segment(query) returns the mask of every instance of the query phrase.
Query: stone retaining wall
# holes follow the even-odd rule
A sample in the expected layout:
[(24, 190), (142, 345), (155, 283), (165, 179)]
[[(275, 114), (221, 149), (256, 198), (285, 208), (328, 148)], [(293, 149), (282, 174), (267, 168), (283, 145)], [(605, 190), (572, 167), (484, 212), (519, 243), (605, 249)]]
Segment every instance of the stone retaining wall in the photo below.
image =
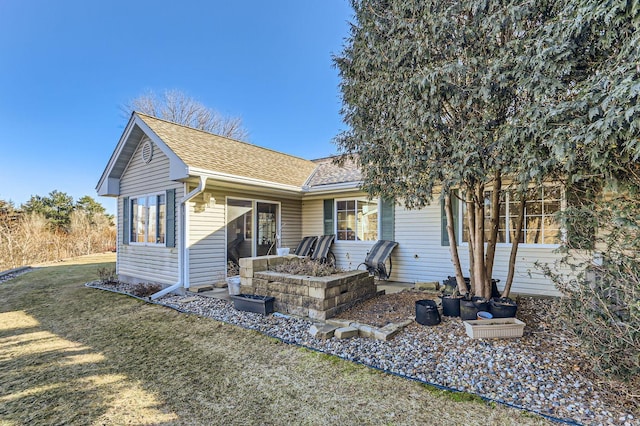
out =
[(342, 312), (357, 303), (375, 296), (377, 292), (374, 280), (366, 271), (349, 271), (325, 277), (317, 277), (287, 274), (270, 271), (267, 269), (286, 262), (297, 262), (301, 258), (292, 255), (288, 256), (268, 256), (240, 259), (241, 293), (275, 297), (274, 307), (276, 311), (323, 320), (330, 318)]

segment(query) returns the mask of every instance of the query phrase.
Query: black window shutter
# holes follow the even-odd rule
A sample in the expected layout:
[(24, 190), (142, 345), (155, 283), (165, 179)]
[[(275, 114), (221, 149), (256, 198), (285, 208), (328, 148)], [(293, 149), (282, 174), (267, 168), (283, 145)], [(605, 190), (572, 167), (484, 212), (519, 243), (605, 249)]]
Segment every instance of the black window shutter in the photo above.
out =
[(380, 202), (380, 207), (381, 221), (380, 219), (381, 228), (379, 236), (379, 239), (383, 240), (394, 241), (395, 237), (394, 235), (395, 213), (395, 201), (393, 198), (389, 199), (382, 198)]
[(325, 199), (324, 202), (324, 235), (331, 235), (335, 233), (334, 220), (333, 216), (334, 216), (334, 199)]
[[(440, 201), (441, 209), (441, 246), (448, 246), (450, 245), (448, 233), (447, 228), (447, 222), (446, 213), (444, 205), (444, 196)], [(454, 222), (453, 223), (454, 234), (458, 231), (459, 215), (459, 200), (457, 196), (457, 190), (452, 190), (451, 193), (452, 210)]]
[(175, 207), (175, 189), (170, 189), (166, 191), (166, 247), (175, 247), (176, 234)]
[(129, 197), (123, 197), (123, 201), (122, 228), (122, 245), (129, 245), (130, 239), (130, 212)]

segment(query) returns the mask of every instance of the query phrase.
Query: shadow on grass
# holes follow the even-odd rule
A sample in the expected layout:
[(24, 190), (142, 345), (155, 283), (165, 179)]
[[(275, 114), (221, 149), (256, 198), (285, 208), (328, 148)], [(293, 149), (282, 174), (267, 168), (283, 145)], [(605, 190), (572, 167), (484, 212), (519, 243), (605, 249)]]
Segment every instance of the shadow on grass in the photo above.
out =
[(0, 413), (5, 421), (20, 424), (52, 424), (67, 423), (84, 424), (102, 420), (109, 423), (122, 423), (155, 424), (176, 421), (176, 414), (160, 412), (157, 408), (159, 402), (155, 397), (125, 375), (118, 373), (106, 362), (103, 354), (91, 348), (56, 335), (40, 326), (35, 318), (23, 311), (0, 312), (0, 388)]

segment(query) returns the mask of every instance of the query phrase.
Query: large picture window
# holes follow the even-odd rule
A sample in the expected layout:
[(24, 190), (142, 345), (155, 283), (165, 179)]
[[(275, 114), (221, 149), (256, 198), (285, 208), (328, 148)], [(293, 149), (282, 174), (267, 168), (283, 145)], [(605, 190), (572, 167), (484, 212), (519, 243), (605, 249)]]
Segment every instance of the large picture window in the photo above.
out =
[(351, 199), (347, 200), (336, 200), (336, 228), (337, 240), (350, 241), (362, 240), (363, 241), (376, 241), (378, 238), (378, 202), (364, 199)]
[(153, 244), (164, 245), (166, 241), (166, 198), (165, 194), (154, 194), (130, 198), (130, 243)]
[[(519, 243), (524, 244), (557, 244), (561, 242), (562, 233), (556, 215), (561, 210), (562, 198), (562, 192), (559, 185), (533, 188), (528, 191), (521, 237)], [(511, 243), (515, 239), (517, 220), (517, 213), (520, 201), (518, 195), (512, 191), (504, 191), (502, 195), (497, 243)], [(490, 228), (491, 206), (491, 191), (486, 191), (484, 200), (485, 206), (485, 241), (489, 239)], [(466, 204), (461, 202), (462, 218), (461, 225), (463, 230), (462, 235), (462, 242), (468, 242), (469, 238), (468, 233)]]

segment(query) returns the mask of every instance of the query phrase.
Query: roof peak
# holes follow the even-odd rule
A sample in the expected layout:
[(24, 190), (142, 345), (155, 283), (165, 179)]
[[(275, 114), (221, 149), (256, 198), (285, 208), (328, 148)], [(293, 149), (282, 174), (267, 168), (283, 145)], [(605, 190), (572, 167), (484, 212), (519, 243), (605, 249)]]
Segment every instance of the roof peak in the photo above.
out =
[(172, 125), (188, 129), (194, 131), (206, 134), (207, 135), (211, 135), (234, 142), (247, 145), (252, 147), (257, 148), (293, 158), (300, 160), (309, 161), (313, 161), (304, 158), (293, 155), (280, 151), (270, 148), (259, 145), (249, 142), (210, 132), (179, 123), (174, 122), (166, 119), (161, 118), (148, 114), (137, 111), (133, 111), (132, 115), (135, 114)]

